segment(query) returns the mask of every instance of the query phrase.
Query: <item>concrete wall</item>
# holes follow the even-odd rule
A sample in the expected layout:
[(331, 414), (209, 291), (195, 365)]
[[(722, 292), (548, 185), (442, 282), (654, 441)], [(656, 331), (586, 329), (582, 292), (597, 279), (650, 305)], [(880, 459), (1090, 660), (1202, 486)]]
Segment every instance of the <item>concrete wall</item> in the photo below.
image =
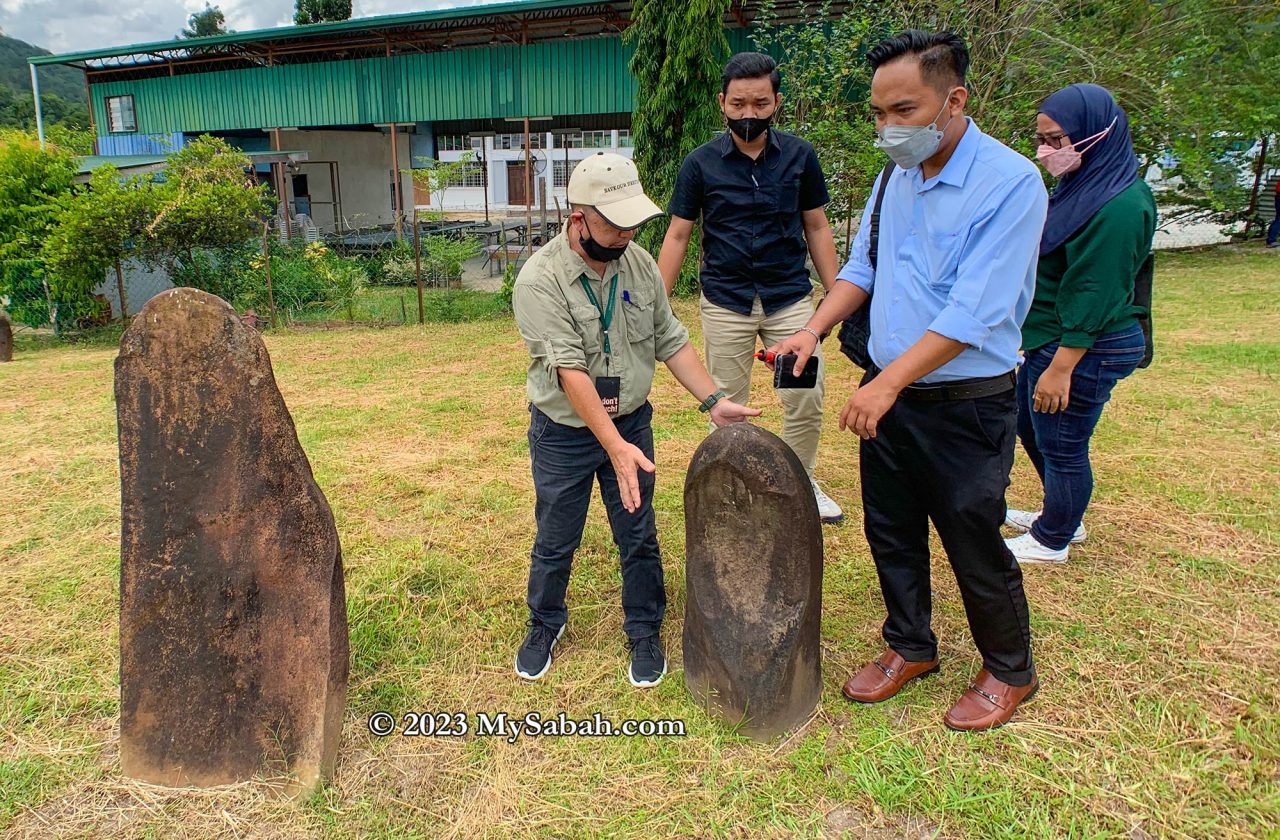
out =
[[(308, 151), (310, 161), (336, 160), (338, 164), (343, 215), (347, 226), (358, 228), (393, 224), (391, 140), (388, 131), (320, 131), (299, 130), (282, 132), (281, 142), (286, 149)], [(299, 170), (308, 176), (308, 187), (314, 203), (312, 217), (322, 230), (332, 230), (334, 221), (331, 206), (319, 202), (332, 201), (328, 166), (307, 163)], [(413, 155), (409, 135), (401, 128), (398, 140), (399, 163), (396, 168), (400, 173), (405, 211), (411, 212), (413, 201), (412, 177), (402, 171), (410, 168)], [(290, 202), (294, 200), (290, 184)]]

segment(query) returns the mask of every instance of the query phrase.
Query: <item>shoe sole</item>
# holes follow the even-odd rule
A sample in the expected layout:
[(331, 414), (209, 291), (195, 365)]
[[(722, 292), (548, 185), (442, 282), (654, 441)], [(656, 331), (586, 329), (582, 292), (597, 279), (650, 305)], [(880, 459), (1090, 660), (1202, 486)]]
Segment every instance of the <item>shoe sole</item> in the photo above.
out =
[[(990, 731), (996, 729), (1001, 728), (1012, 720), (1012, 714), (1009, 720), (992, 726), (981, 729), (968, 729), (954, 726), (947, 722), (944, 716), (944, 726), (951, 731), (969, 733)], [(1019, 703), (1013, 712), (1016, 714), (1018, 708), (1032, 701), (1038, 692), (1039, 685), (1038, 680), (1036, 685)]]
[(515, 664), (515, 671), (518, 677), (528, 681), (536, 681), (545, 675), (548, 671), (554, 659), (554, 650), (563, 634), (567, 625), (561, 626), (552, 643), (548, 652), (548, 656), (547, 661), (543, 668), (536, 674), (531, 675), (521, 671), (518, 659), (519, 654), (517, 652)]
[(842, 522), (844, 518), (843, 514), (835, 517), (820, 517), (821, 524), (838, 524)]
[[(1030, 533), (1030, 527), (1025, 527), (1007, 518), (1005, 519), (1004, 526), (1022, 533)], [(1070, 539), (1069, 544), (1074, 545), (1078, 545), (1086, 541), (1087, 537), (1087, 532), (1079, 536), (1074, 536)]]
[(907, 687), (910, 683), (938, 674), (940, 670), (940, 663), (927, 670), (914, 676), (906, 681), (892, 694), (886, 697), (876, 700), (866, 700), (854, 697), (845, 692), (842, 687), (842, 695), (848, 700), (865, 705), (872, 705), (889, 700)]
[(664, 658), (663, 670), (656, 680), (650, 682), (642, 681), (637, 681), (632, 674), (630, 666), (628, 666), (627, 673), (628, 680), (633, 687), (640, 688), (651, 688), (660, 684), (667, 673), (667, 663)]
[(1019, 565), (1027, 564), (1046, 565), (1065, 565), (1068, 561), (1068, 556), (1064, 556), (1060, 559), (1034, 558), (1027, 557), (1025, 558), (1014, 556)]

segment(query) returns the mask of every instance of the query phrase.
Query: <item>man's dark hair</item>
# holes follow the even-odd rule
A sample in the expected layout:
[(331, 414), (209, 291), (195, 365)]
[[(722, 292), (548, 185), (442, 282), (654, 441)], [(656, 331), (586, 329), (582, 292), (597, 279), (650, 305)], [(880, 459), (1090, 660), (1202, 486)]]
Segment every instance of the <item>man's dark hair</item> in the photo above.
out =
[(775, 61), (768, 55), (757, 52), (744, 52), (733, 55), (726, 64), (722, 73), (722, 93), (726, 93), (730, 82), (737, 79), (754, 79), (768, 76), (774, 93), (777, 94), (780, 88), (781, 77)]
[(873, 72), (882, 65), (905, 55), (917, 56), (922, 78), (940, 90), (964, 84), (969, 62), (968, 48), (962, 38), (951, 32), (929, 32), (915, 29), (902, 32), (883, 41), (868, 52), (867, 59)]

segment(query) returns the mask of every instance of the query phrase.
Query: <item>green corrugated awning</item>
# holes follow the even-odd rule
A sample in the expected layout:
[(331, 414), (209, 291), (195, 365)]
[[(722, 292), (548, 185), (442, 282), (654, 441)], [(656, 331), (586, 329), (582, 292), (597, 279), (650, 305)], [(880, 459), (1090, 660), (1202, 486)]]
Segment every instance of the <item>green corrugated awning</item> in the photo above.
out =
[(287, 26), (199, 38), (140, 43), (72, 53), (31, 57), (27, 60), (33, 65), (68, 64), (90, 60), (133, 55), (143, 55), (207, 47), (245, 44), (284, 39), (299, 39), (330, 34), (409, 27), (462, 19), (521, 15), (551, 10), (565, 10), (581, 7), (618, 5), (607, 0), (520, 0), (520, 2), (498, 2), (414, 13), (375, 16), (301, 26)]

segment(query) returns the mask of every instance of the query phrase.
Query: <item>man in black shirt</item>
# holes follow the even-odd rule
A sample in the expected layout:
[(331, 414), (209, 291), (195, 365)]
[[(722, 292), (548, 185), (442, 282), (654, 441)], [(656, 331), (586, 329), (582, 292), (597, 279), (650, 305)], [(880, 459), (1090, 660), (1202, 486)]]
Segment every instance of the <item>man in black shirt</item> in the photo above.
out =
[[(824, 208), (829, 199), (825, 179), (812, 144), (768, 126), (779, 105), (780, 75), (773, 59), (761, 53), (739, 53), (725, 65), (719, 102), (730, 130), (691, 152), (680, 169), (669, 208), (671, 222), (657, 262), (669, 295), (673, 289), (697, 219), (703, 218), (702, 318), (707, 369), (732, 401), (744, 404), (749, 394), (753, 357), (759, 336), (768, 347), (804, 328), (813, 311), (813, 284), (805, 261), (807, 251), (826, 290), (835, 282), (837, 265), (834, 242)], [(823, 363), (819, 355), (819, 376), (816, 388), (779, 390), (784, 409), (783, 436), (813, 479), (822, 420)], [(842, 510), (812, 481), (822, 521), (839, 522)]]

